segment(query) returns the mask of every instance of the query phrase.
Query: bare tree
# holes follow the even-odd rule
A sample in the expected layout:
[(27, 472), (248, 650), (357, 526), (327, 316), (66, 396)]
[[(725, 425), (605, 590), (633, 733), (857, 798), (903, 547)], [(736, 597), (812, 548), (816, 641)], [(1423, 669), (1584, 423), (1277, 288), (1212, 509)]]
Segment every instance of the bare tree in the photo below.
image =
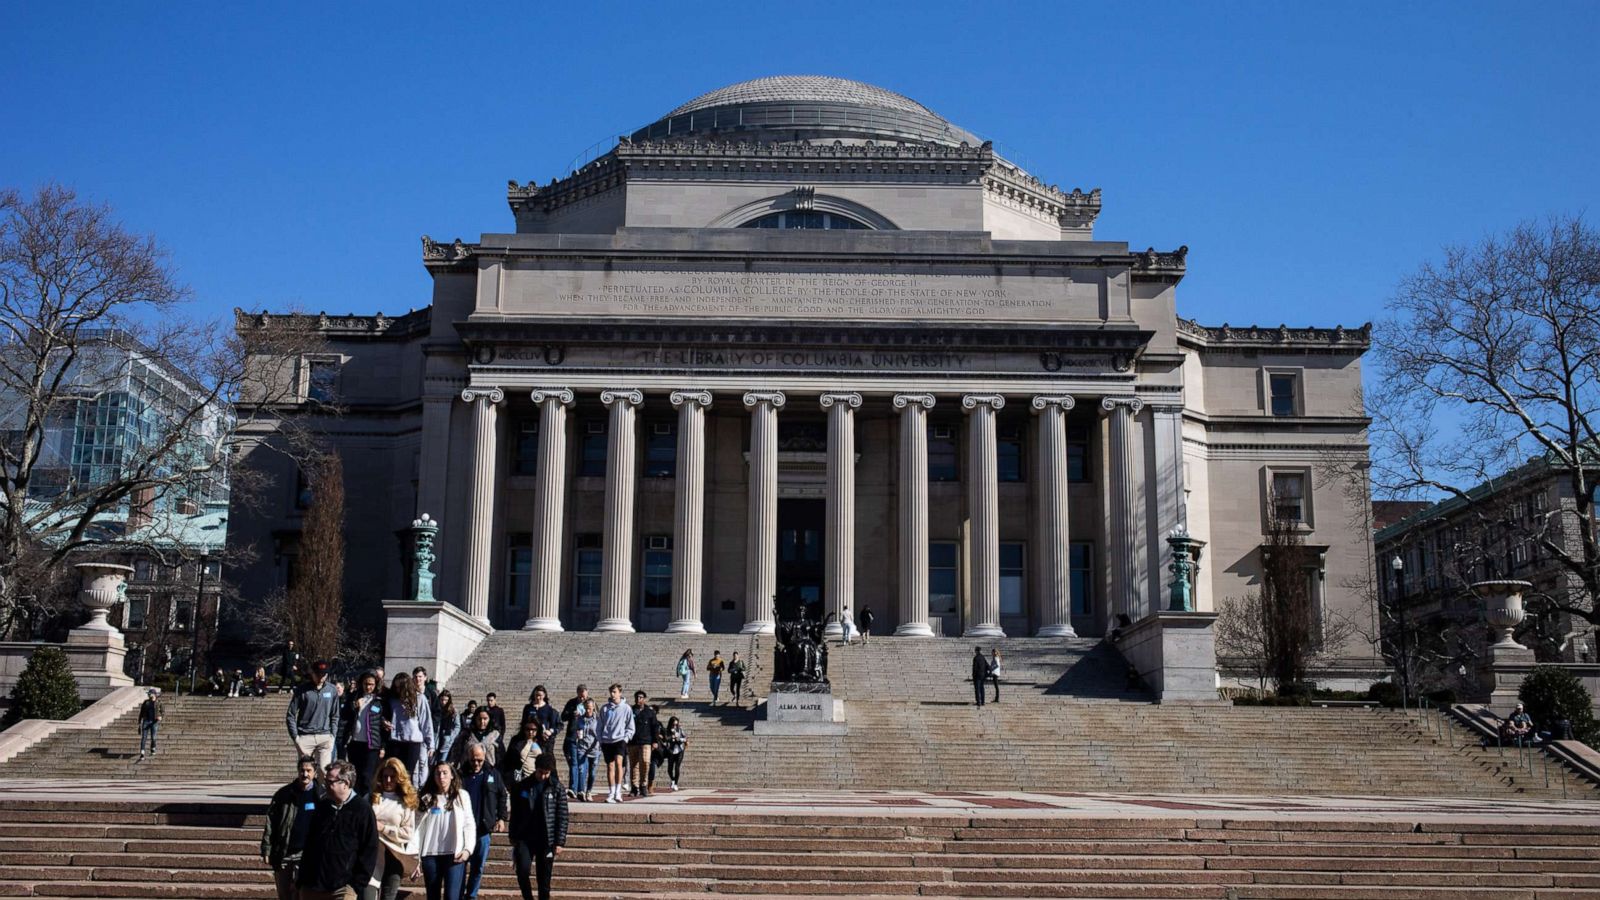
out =
[(1317, 570), (1316, 556), (1304, 544), (1298, 518), (1269, 495), (1267, 528), (1261, 548), (1261, 580), (1259, 589), (1220, 602), (1214, 631), (1219, 658), (1226, 669), (1250, 673), (1264, 687), (1269, 680), (1281, 691), (1288, 685), (1303, 683), (1317, 661), (1337, 653), (1356, 631), (1355, 623), (1318, 607), (1310, 583)]
[(345, 496), (342, 463), (336, 452), (328, 452), (316, 459), (310, 474), (312, 500), (306, 512), (301, 540), (301, 549), (284, 605), (288, 634), (308, 657), (332, 660), (338, 655), (342, 629)]
[[(282, 392), (296, 388), (292, 370), (315, 341), (314, 331), (287, 326), (241, 333), (193, 316), (185, 305), (189, 297), (154, 238), (133, 234), (113, 219), (109, 208), (82, 203), (71, 189), (50, 185), (27, 197), (15, 190), (0, 190), (0, 637), (12, 632), (23, 618), (49, 614), (69, 592), (69, 565), (94, 548), (137, 548), (163, 559), (197, 553), (180, 517), (156, 512), (182, 508), (243, 487), (229, 467), (231, 444), (239, 426), (233, 409), (242, 391)], [(72, 439), (86, 434), (107, 438), (92, 447)]]
[[(1472, 526), (1449, 547), (1453, 565), (1469, 567), (1469, 580), (1505, 575), (1506, 548), (1531, 547), (1560, 573), (1553, 588), (1534, 600), (1551, 611), (1577, 618), (1591, 628), (1600, 621), (1600, 545), (1597, 541), (1594, 490), (1600, 479), (1600, 439), (1600, 234), (1575, 216), (1521, 225), (1469, 247), (1452, 247), (1403, 281), (1389, 306), (1391, 317), (1376, 328), (1375, 345), (1384, 377), (1381, 390), (1372, 393), (1374, 491), (1388, 497), (1452, 498), (1469, 511)], [(1561, 501), (1537, 510), (1507, 505), (1505, 488), (1527, 474), (1532, 466), (1562, 482)]]

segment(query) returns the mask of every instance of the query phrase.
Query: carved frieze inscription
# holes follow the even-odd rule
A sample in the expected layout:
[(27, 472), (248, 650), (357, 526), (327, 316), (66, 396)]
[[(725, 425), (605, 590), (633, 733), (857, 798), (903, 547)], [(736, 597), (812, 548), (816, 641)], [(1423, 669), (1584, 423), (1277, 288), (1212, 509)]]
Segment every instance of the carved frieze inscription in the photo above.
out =
[(512, 269), (504, 271), (498, 311), (502, 313), (711, 317), (915, 319), (1021, 321), (1091, 321), (1101, 318), (1099, 283), (1073, 280), (1064, 270), (1034, 274), (913, 273), (704, 271), (695, 270)]
[(560, 367), (570, 369), (620, 368), (630, 370), (772, 371), (923, 372), (1030, 373), (1061, 370), (1103, 372), (1115, 367), (1112, 355), (1102, 352), (1000, 352), (983, 350), (768, 347), (733, 347), (689, 344), (603, 348), (580, 346), (562, 348), (558, 354), (539, 346), (500, 345), (494, 349), (492, 360), (502, 365)]

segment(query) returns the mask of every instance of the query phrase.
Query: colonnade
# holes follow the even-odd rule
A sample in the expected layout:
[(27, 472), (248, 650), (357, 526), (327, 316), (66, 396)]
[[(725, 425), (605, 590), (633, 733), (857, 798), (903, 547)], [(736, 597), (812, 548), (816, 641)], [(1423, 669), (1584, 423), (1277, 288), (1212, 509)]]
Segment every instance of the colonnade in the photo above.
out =
[[(609, 389), (598, 392), (608, 417), (601, 599), (597, 631), (632, 632), (632, 616), (637, 412), (646, 399), (640, 389)], [(1001, 638), (999, 548), (1000, 544), (996, 414), (1007, 404), (1003, 395), (970, 393), (957, 395), (969, 422), (966, 482), (971, 528), (971, 577), (964, 636)], [(705, 414), (714, 401), (708, 390), (679, 390), (668, 396), (678, 415), (671, 614), (667, 632), (703, 634)], [(540, 420), (530, 605), (525, 629), (560, 632), (568, 415), (576, 395), (570, 387), (532, 389)], [(790, 400), (781, 390), (743, 392), (741, 400), (751, 418), (744, 633), (771, 633), (777, 566), (779, 415)], [(1039, 420), (1036, 442), (1040, 463), (1038, 553), (1043, 590), (1038, 636), (1072, 637), (1070, 583), (1066, 415), (1076, 404), (1070, 395), (1033, 395), (1029, 405)], [(930, 636), (928, 581), (928, 511), (927, 414), (939, 401), (933, 393), (897, 393), (889, 397), (900, 418), (898, 636)], [(854, 612), (855, 504), (855, 413), (864, 403), (860, 392), (826, 392), (816, 398), (827, 419), (825, 599), (828, 613)], [(463, 390), (461, 400), (473, 405), (473, 445), (467, 558), (462, 589), (468, 614), (487, 621), (496, 458), (496, 418), (505, 398), (501, 388)], [(1138, 610), (1143, 588), (1136, 560), (1134, 474), (1142, 453), (1132, 421), (1143, 405), (1137, 397), (1104, 397), (1100, 404), (1110, 422), (1110, 556), (1113, 590), (1125, 593), (1127, 608)]]

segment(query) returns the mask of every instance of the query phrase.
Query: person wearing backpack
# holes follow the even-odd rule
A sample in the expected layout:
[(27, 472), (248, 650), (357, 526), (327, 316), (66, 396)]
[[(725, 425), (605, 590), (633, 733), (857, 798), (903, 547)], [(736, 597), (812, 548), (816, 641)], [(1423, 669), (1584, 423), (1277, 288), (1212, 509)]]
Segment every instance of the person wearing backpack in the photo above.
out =
[(692, 683), (696, 670), (692, 649), (686, 649), (678, 661), (676, 667), (676, 673), (681, 680), (680, 699), (687, 699), (690, 694)]

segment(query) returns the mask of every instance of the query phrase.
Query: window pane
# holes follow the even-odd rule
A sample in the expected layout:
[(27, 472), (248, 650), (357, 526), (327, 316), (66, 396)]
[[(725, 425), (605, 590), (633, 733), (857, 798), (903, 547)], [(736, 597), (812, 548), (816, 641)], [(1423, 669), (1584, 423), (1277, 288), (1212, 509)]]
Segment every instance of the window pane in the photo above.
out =
[(534, 419), (526, 419), (518, 423), (513, 450), (513, 475), (534, 475), (537, 471), (537, 466), (539, 439), (539, 421)]
[(578, 476), (583, 477), (605, 477), (607, 449), (607, 437), (603, 430), (599, 433), (591, 433), (585, 434), (582, 441)]
[(1303, 476), (1299, 474), (1287, 474), (1275, 473), (1272, 482), (1273, 501), (1275, 512), (1278, 518), (1285, 521), (1298, 522), (1303, 520)]
[(928, 477), (931, 482), (953, 482), (959, 480), (959, 459), (955, 426), (938, 426), (928, 425)]
[(1093, 586), (1091, 562), (1092, 558), (1091, 545), (1087, 543), (1071, 543), (1070, 548), (1070, 578), (1073, 615), (1090, 615), (1092, 611)]
[(507, 573), (505, 605), (511, 608), (520, 607), (531, 592), (532, 548), (529, 543), (530, 537), (525, 534), (513, 535), (507, 558)]
[(337, 373), (336, 363), (330, 361), (312, 361), (309, 365), (308, 399), (312, 401), (329, 402), (334, 398)]
[(954, 542), (934, 542), (929, 545), (929, 611), (931, 615), (945, 615), (957, 612), (959, 595), (957, 562), (959, 550)]
[(1000, 575), (1000, 614), (1005, 615), (1024, 615), (1026, 610), (1024, 551), (1024, 544), (1006, 542), (999, 545)]
[(997, 473), (999, 482), (1024, 482), (1024, 451), (1022, 430), (1018, 428), (1000, 429), (997, 441)]
[(1291, 374), (1272, 374), (1269, 379), (1271, 394), (1271, 411), (1274, 416), (1291, 416), (1295, 415), (1296, 376)]
[[(657, 609), (671, 608), (672, 556), (671, 549), (647, 549), (643, 555), (642, 603), (644, 608)], [(646, 538), (647, 543), (660, 543), (662, 538)]]
[[(585, 547), (578, 550), (576, 555), (574, 585), (576, 607), (586, 609), (598, 609), (600, 601), (601, 591), (602, 550), (597, 547)], [(580, 543), (584, 537), (595, 538), (595, 536), (580, 536)]]
[(647, 439), (644, 467), (644, 477), (670, 478), (675, 476), (676, 445), (676, 427), (674, 423), (666, 422), (648, 423), (649, 435)]

